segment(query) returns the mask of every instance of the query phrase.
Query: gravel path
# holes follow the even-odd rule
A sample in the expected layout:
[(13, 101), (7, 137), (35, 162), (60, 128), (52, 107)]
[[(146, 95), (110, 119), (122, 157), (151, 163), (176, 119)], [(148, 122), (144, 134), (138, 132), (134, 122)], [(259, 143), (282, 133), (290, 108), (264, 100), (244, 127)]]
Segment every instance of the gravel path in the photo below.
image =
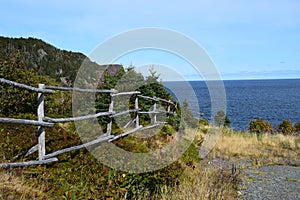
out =
[(265, 166), (258, 168), (251, 167), (242, 172), (243, 176), (243, 181), (241, 185), (242, 190), (241, 191), (242, 196), (244, 196), (239, 199), (248, 200), (300, 200), (300, 167), (291, 166), (283, 165), (278, 165), (274, 166)]
[(205, 159), (199, 162), (205, 167), (216, 167), (225, 170), (232, 170), (232, 165), (236, 166), (242, 180), (241, 184), (239, 185), (239, 189), (238, 193), (240, 194), (238, 200), (300, 200), (300, 168), (299, 161), (290, 161), (288, 162), (279, 158), (277, 159), (278, 163), (289, 163), (292, 165), (267, 165), (260, 167), (252, 166), (250, 159), (246, 159), (233, 162), (224, 159), (216, 158), (212, 160), (207, 160)]

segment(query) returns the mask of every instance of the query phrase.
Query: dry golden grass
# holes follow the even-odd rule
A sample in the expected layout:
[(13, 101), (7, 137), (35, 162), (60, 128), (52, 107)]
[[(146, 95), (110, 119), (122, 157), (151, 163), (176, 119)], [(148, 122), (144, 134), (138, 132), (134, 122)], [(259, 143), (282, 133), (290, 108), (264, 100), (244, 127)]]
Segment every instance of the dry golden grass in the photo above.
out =
[(47, 198), (41, 189), (31, 187), (27, 185), (23, 184), (21, 178), (6, 171), (0, 171), (0, 200), (9, 199), (47, 199)]
[[(228, 129), (224, 129), (222, 134), (218, 137), (216, 135), (217, 142), (208, 157), (213, 158), (221, 158), (233, 161), (239, 160), (250, 159), (253, 161), (252, 165), (273, 164), (275, 163), (276, 158), (283, 158), (284, 161), (289, 160), (299, 161), (300, 153), (300, 136), (285, 136), (280, 134), (271, 136), (267, 134), (263, 135), (261, 140), (258, 140), (256, 135), (250, 133), (233, 131)], [(169, 200), (173, 199), (180, 200), (188, 199), (195, 200), (207, 200), (212, 199), (217, 200), (226, 199), (236, 199), (238, 195), (236, 188), (240, 179), (239, 174), (231, 175), (231, 173), (215, 168), (207, 168), (204, 170), (199, 167), (195, 170), (187, 169), (183, 177), (180, 181), (180, 185), (176, 187), (166, 187), (161, 190), (163, 200)], [(202, 132), (202, 131), (198, 131), (195, 138), (195, 141), (204, 141), (201, 139), (208, 136)]]
[(232, 200), (237, 198), (237, 191), (233, 188), (236, 188), (238, 181), (238, 175), (231, 175), (231, 173), (227, 171), (223, 171), (219, 169), (215, 168), (211, 168), (201, 169), (199, 165), (195, 170), (187, 169), (181, 177), (180, 184), (175, 187), (165, 187), (161, 189), (162, 200), (187, 200), (185, 199), (194, 200), (221, 200), (225, 199), (228, 200)]
[[(238, 184), (239, 178), (239, 173), (232, 175), (231, 171), (221, 170), (220, 168), (208, 167), (203, 166), (198, 163), (194, 163), (194, 168), (187, 167), (184, 172), (181, 176), (178, 185), (174, 187), (167, 187), (161, 188), (161, 200), (187, 200), (185, 199), (193, 200), (222, 200), (224, 199), (229, 200), (236, 199), (238, 195), (236, 188)], [(199, 145), (203, 142), (204, 138), (208, 134), (204, 134), (202, 128), (197, 131), (193, 130), (188, 130), (195, 132), (194, 139), (194, 144)]]
[(216, 145), (212, 151), (211, 154), (212, 157), (217, 157), (224, 158), (229, 160), (233, 160), (246, 158), (250, 158), (254, 160), (260, 159), (268, 159), (269, 161), (276, 158), (284, 158), (290, 160), (299, 160), (300, 154), (300, 136), (285, 136), (281, 134), (274, 135), (264, 134), (261, 140), (258, 140), (256, 135), (251, 133), (242, 132), (238, 132), (230, 130), (225, 130), (223, 134), (220, 137)]

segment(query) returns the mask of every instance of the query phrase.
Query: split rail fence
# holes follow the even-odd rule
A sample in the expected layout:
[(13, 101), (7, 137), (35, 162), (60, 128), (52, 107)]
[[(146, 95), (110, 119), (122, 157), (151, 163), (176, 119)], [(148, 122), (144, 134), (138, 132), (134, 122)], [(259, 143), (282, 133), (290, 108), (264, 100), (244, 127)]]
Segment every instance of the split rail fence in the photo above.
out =
[[(105, 141), (111, 142), (120, 138), (139, 131), (156, 127), (167, 122), (163, 122), (157, 121), (157, 114), (164, 113), (169, 116), (175, 114), (177, 104), (169, 100), (155, 97), (143, 96), (139, 91), (123, 92), (119, 92), (115, 89), (107, 90), (87, 89), (67, 87), (49, 86), (40, 83), (37, 88), (23, 84), (0, 78), (0, 84), (7, 84), (34, 92), (36, 92), (38, 97), (37, 120), (33, 120), (10, 118), (0, 118), (0, 123), (9, 123), (31, 125), (38, 126), (38, 143), (26, 151), (25, 157), (37, 151), (38, 151), (38, 160), (35, 160), (23, 162), (7, 163), (0, 164), (0, 168), (19, 167), (19, 166), (38, 165), (45, 164), (58, 161), (57, 156), (63, 153), (87, 147)], [(95, 93), (110, 93), (110, 104), (107, 112), (101, 112), (91, 115), (82, 116), (70, 118), (52, 118), (45, 116), (44, 109), (45, 94), (51, 94), (58, 90)], [(55, 123), (72, 122), (96, 118), (101, 116), (109, 116), (110, 119), (107, 125), (107, 132), (96, 139), (80, 145), (70, 147), (46, 154), (46, 138), (45, 127), (52, 127)], [(112, 135), (112, 122), (114, 117), (134, 112), (136, 117), (127, 123), (124, 128), (126, 128), (131, 124), (135, 124), (135, 128), (119, 135)], [(126, 110), (118, 113), (114, 111), (114, 97), (124, 95), (134, 95), (135, 99), (135, 110)], [(139, 107), (139, 98), (149, 99), (153, 101), (153, 110), (149, 111), (142, 111)], [(153, 123), (144, 127), (139, 122), (139, 114), (149, 114), (153, 116)], [(159, 101), (167, 103), (167, 109), (165, 110), (157, 109), (157, 104)]]

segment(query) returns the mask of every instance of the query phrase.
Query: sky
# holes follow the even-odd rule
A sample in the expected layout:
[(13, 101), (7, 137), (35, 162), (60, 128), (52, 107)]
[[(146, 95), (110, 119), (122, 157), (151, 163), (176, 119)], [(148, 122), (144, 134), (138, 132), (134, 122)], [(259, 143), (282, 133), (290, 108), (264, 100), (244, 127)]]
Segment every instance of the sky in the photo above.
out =
[[(214, 64), (223, 79), (251, 79), (300, 78), (300, 0), (294, 0), (180, 0), (165, 1), (159, 0), (145, 1), (129, 0), (125, 1), (117, 0), (104, 1), (100, 0), (73, 1), (63, 0), (42, 1), (38, 0), (13, 0), (5, 1), (1, 0), (0, 15), (0, 35), (8, 37), (32, 37), (41, 39), (59, 48), (72, 51), (81, 52), (88, 56), (100, 45), (105, 41), (121, 33), (135, 29), (153, 27), (175, 31), (193, 40), (203, 48)], [(169, 66), (186, 79), (191, 80), (199, 79), (199, 75), (197, 75), (190, 64), (176, 55), (168, 54), (157, 51), (146, 50), (121, 56), (116, 62), (127, 66), (133, 63), (139, 70), (140, 66), (150, 65), (154, 63), (158, 66)], [(161, 75), (163, 79), (170, 80), (175, 78), (162, 70)]]

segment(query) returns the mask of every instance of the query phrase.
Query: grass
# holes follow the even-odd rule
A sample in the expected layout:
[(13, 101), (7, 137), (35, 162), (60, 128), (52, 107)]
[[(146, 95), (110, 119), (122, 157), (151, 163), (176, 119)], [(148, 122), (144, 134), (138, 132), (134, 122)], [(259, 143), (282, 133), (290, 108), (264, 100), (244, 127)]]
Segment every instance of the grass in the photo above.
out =
[[(194, 147), (187, 154), (182, 157), (182, 162), (177, 161), (166, 167), (157, 171), (142, 174), (126, 173), (112, 169), (100, 163), (85, 149), (78, 150), (63, 154), (58, 156), (59, 162), (50, 164), (43, 166), (34, 166), (10, 169), (0, 171), (1, 180), (0, 189), (2, 195), (2, 199), (32, 199), (36, 198), (53, 199), (150, 199), (148, 198), (157, 199), (160, 194), (158, 189), (163, 186), (170, 186), (177, 182), (179, 176), (185, 168), (190, 168), (183, 163), (191, 163), (196, 160), (197, 155)], [(8, 125), (4, 124), (0, 129), (0, 163), (24, 161), (32, 159), (36, 159), (37, 153), (33, 154), (28, 158), (17, 158), (16, 155), (20, 155), (23, 151), (31, 147), (37, 142), (35, 133), (36, 127), (20, 125)], [(46, 142), (47, 146), (46, 152), (50, 152), (67, 147), (80, 144), (80, 138), (74, 132), (72, 124), (68, 124), (64, 126), (58, 124), (51, 128), (46, 128), (47, 138)], [(147, 152), (154, 147), (160, 146), (164, 140), (157, 141), (152, 138), (148, 141), (140, 142), (144, 139), (139, 139), (135, 142), (127, 137), (116, 142), (115, 145), (122, 147), (126, 147), (133, 152)]]
[(221, 199), (231, 200), (236, 199), (238, 195), (236, 189), (237, 185), (239, 181), (238, 175), (232, 175), (227, 171), (223, 171), (216, 168), (212, 168), (202, 169), (200, 165), (198, 164), (196, 169), (192, 170), (187, 169), (180, 179), (180, 184), (174, 187), (167, 187), (161, 189), (161, 200), (187, 200), (185, 199), (193, 200), (223, 200)]
[[(59, 162), (43, 166), (36, 166), (19, 168), (7, 170), (0, 170), (0, 199), (159, 199), (163, 200), (176, 199), (201, 199), (206, 200), (237, 199), (237, 186), (240, 178), (238, 173), (232, 176), (231, 172), (214, 168), (205, 168), (199, 164), (198, 151), (195, 145), (200, 145), (206, 135), (204, 129), (199, 129), (196, 133), (194, 143), (178, 161), (163, 169), (152, 173), (134, 174), (117, 171), (101, 164), (86, 150), (79, 150), (60, 155)], [(296, 161), (299, 157), (300, 137), (278, 135), (272, 136), (264, 135), (261, 141), (257, 140), (256, 135), (228, 130), (225, 130), (208, 156), (212, 158), (218, 157), (234, 161), (250, 158), (256, 165), (265, 164), (265, 159), (283, 158)], [(0, 148), (0, 162), (7, 161), (30, 147), (36, 142), (35, 127), (9, 125), (0, 129)], [(47, 152), (78, 144), (80, 140), (74, 132), (72, 124), (62, 126), (58, 125), (51, 129), (47, 129)], [(156, 148), (162, 145), (164, 141), (159, 141), (154, 138), (148, 141), (141, 139), (136, 139), (139, 143), (127, 137), (114, 144), (134, 152), (147, 152), (152, 148)], [(34, 159), (35, 154), (29, 159)], [(19, 161), (15, 159), (10, 161)]]
[[(189, 167), (185, 168), (184, 172), (180, 176), (178, 184), (174, 186), (160, 188), (160, 195), (162, 200), (183, 200), (187, 199), (192, 200), (223, 200), (221, 199), (232, 200), (238, 198), (237, 187), (240, 180), (239, 173), (233, 174), (232, 175), (231, 170), (223, 170), (219, 168), (209, 167), (201, 165), (199, 162), (195, 162)], [(203, 142), (207, 131), (207, 127), (203, 127), (197, 130), (195, 134), (194, 140), (194, 144), (199, 145)], [(196, 130), (188, 130), (190, 131), (194, 131)], [(188, 152), (192, 152), (191, 150)], [(198, 149), (197, 152), (198, 155)]]
[(41, 185), (40, 188), (36, 187), (28, 186), (30, 185), (25, 184), (21, 177), (17, 175), (10, 172), (2, 171), (0, 171), (0, 200), (5, 199), (43, 199), (47, 198), (47, 195), (43, 193), (43, 190)]
[[(250, 158), (252, 161), (252, 165), (257, 165), (270, 164), (278, 162), (278, 158), (281, 158), (281, 162), (286, 161), (286, 162), (293, 161), (297, 161), (300, 156), (300, 136), (285, 136), (281, 134), (274, 135), (264, 134), (261, 140), (258, 140), (255, 134), (250, 133), (246, 132), (239, 132), (226, 129), (215, 146), (211, 153), (210, 157), (218, 157), (223, 158), (234, 161), (241, 159)], [(287, 164), (285, 163), (276, 163), (279, 164)]]
[[(274, 135), (272, 136), (267, 134), (263, 135), (262, 139), (258, 140), (255, 134), (224, 129), (216, 144), (208, 156), (210, 159), (217, 158), (221, 158), (232, 161), (249, 160), (253, 166), (259, 166), (267, 164), (284, 164), (299, 160), (300, 154), (300, 136), (285, 136), (281, 134)], [(180, 185), (162, 190), (162, 200), (177, 199), (179, 200), (184, 199), (204, 199), (202, 200), (214, 199), (218, 200), (225, 199), (236, 199), (238, 195), (237, 191), (239, 182), (241, 178), (239, 174), (233, 176), (228, 172), (213, 168), (208, 168), (204, 171), (199, 165), (198, 169), (194, 171), (189, 170), (187, 176), (181, 176)], [(198, 141), (204, 141), (200, 139), (206, 136), (205, 131), (202, 130), (197, 133), (196, 137)], [(249, 178), (248, 181), (252, 181), (256, 178)], [(294, 181), (289, 179), (288, 179), (285, 181)], [(278, 158), (282, 158), (279, 162)]]

